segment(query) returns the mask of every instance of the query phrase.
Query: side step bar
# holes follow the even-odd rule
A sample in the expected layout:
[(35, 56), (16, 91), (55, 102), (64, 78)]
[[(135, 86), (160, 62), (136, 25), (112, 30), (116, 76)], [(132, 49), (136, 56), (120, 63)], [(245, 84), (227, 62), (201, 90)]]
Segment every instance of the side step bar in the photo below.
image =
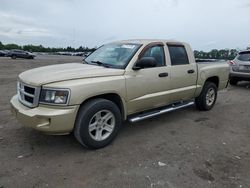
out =
[(150, 118), (156, 116), (166, 113), (170, 112), (183, 108), (194, 105), (194, 102), (192, 101), (188, 101), (190, 102), (183, 102), (177, 103), (170, 105), (169, 105), (158, 110), (154, 110), (144, 113), (136, 115), (132, 115), (132, 116), (128, 118), (128, 121), (131, 123), (133, 123)]

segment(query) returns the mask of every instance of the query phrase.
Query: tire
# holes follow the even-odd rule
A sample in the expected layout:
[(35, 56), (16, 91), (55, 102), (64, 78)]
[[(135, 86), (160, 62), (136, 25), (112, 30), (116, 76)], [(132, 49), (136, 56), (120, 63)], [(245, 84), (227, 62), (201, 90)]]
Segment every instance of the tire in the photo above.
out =
[(237, 85), (238, 81), (237, 79), (233, 78), (231, 78), (229, 82), (231, 86), (232, 85)]
[(201, 110), (202, 111), (207, 111), (212, 109), (216, 101), (217, 97), (217, 86), (212, 82), (205, 82), (205, 83), (202, 90), (200, 94), (196, 99), (195, 97), (195, 101), (197, 109)]
[(116, 104), (111, 101), (104, 99), (94, 99), (89, 101), (80, 108), (76, 120), (74, 130), (74, 134), (77, 140), (84, 146), (90, 149), (98, 149), (104, 147), (112, 142), (119, 130), (122, 124), (121, 112), (120, 111)]
[(11, 57), (12, 59), (16, 59), (16, 55), (12, 55)]

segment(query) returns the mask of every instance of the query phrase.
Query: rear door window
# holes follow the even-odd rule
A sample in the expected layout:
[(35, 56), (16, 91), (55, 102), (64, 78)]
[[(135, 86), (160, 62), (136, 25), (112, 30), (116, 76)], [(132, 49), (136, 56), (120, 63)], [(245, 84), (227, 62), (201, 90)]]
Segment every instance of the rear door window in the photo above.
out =
[(168, 45), (169, 53), (170, 53), (171, 63), (172, 66), (179, 65), (184, 65), (189, 64), (189, 61), (187, 53), (185, 47), (181, 45)]

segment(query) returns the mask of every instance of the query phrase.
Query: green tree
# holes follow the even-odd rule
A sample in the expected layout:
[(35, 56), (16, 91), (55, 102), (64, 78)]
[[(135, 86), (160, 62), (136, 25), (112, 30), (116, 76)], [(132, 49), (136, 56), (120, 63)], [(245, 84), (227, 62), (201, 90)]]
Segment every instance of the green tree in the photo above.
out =
[(214, 59), (218, 59), (219, 57), (219, 51), (216, 49), (214, 49), (209, 52), (211, 54), (211, 58)]
[(0, 50), (3, 50), (4, 48), (4, 46), (0, 40)]
[(4, 44), (4, 49), (10, 50), (13, 49), (22, 49), (22, 47), (16, 44), (6, 44), (5, 46)]

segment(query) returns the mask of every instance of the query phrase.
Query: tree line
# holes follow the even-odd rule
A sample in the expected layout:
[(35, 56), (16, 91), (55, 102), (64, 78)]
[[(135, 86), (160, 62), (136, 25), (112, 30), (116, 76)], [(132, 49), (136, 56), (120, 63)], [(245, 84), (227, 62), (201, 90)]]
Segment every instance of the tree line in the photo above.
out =
[[(6, 44), (4, 45), (0, 40), (0, 50), (4, 50), (19, 49), (32, 52), (45, 52), (49, 53), (62, 52), (68, 51), (69, 52), (91, 52), (97, 49), (95, 48), (90, 48), (81, 46), (77, 48), (74, 48), (69, 46), (65, 48), (59, 47), (60, 48), (51, 47), (53, 48), (47, 47), (45, 47), (41, 45), (26, 45), (22, 46), (15, 44)], [(234, 59), (238, 52), (238, 50), (234, 49), (222, 49), (220, 50), (214, 49), (208, 52), (207, 52), (195, 50), (194, 52), (195, 58), (200, 59), (225, 59), (230, 60)]]
[(72, 48), (74, 47), (69, 46), (65, 48), (61, 47), (45, 47), (41, 45), (34, 45), (28, 44), (30, 45), (25, 45), (21, 46), (16, 44), (3, 44), (0, 40), (0, 50), (7, 50), (18, 49), (31, 52), (45, 52), (49, 53), (62, 52), (91, 52), (97, 49), (95, 48), (90, 48), (81, 46), (77, 48)]
[(202, 59), (220, 59), (231, 60), (235, 58), (239, 51), (235, 49), (222, 49), (220, 50), (214, 49), (208, 52), (200, 51), (195, 50), (194, 52), (195, 58)]

